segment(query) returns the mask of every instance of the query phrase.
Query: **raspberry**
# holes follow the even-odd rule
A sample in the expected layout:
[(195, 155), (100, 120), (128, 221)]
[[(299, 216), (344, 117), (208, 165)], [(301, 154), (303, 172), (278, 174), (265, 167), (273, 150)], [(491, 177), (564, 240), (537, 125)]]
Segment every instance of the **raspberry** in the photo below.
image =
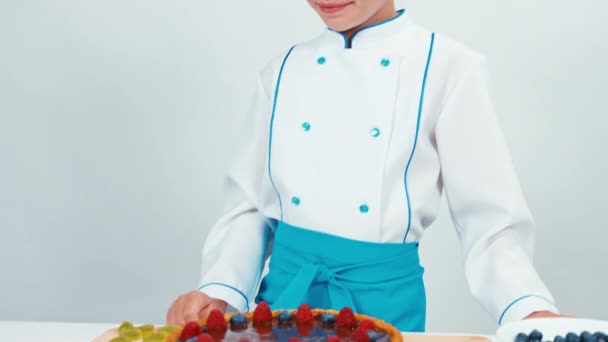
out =
[(371, 342), (371, 340), (367, 330), (364, 328), (357, 328), (351, 337), (352, 340), (356, 342)]
[(300, 342), (300, 340), (296, 337), (290, 337), (288, 340), (288, 342)]
[(180, 338), (181, 341), (185, 341), (191, 338), (196, 337), (200, 334), (201, 330), (199, 325), (197, 322), (193, 321), (186, 324), (183, 329), (181, 333)]
[(206, 334), (201, 334), (197, 337), (196, 342), (215, 342), (215, 340), (210, 335)]
[(352, 328), (340, 327), (336, 327), (336, 335), (342, 339), (349, 339), (353, 332), (353, 330)]
[(215, 309), (210, 312), (210, 313), (207, 320), (207, 329), (210, 330), (226, 330), (228, 326), (223, 313), (219, 310)]
[(337, 327), (353, 328), (356, 324), (356, 319), (352, 310), (353, 309), (347, 308), (349, 307), (344, 307), (339, 313), (337, 319)]
[(255, 310), (253, 314), (253, 322), (256, 323), (263, 323), (272, 322), (272, 313), (267, 303), (266, 303), (262, 301), (258, 305)]
[(340, 338), (336, 336), (332, 336), (326, 339), (328, 340), (325, 341), (330, 342), (340, 342)]
[(268, 336), (268, 335), (272, 334), (273, 329), (272, 324), (262, 323), (255, 324), (254, 322), (254, 328), (260, 337)]
[(363, 320), (359, 323), (358, 328), (361, 328), (366, 330), (375, 330), (376, 328), (376, 327), (372, 320), (366, 319), (364, 320)]
[(228, 331), (229, 330), (222, 330), (212, 329), (214, 330), (211, 330), (207, 333), (216, 341), (223, 341)]
[(304, 323), (306, 324), (298, 324), (296, 329), (299, 335), (303, 337), (307, 337), (311, 335), (314, 328), (312, 324), (308, 323)]
[(301, 324), (307, 324), (312, 323), (313, 319), (313, 315), (309, 305), (307, 304), (301, 304), (296, 314), (296, 323)]

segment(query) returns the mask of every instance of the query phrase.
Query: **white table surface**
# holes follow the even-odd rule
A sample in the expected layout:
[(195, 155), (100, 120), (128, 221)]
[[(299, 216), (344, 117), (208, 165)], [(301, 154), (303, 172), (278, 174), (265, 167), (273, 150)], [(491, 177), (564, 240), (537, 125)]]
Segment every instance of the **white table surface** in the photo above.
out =
[[(95, 323), (72, 323), (50, 322), (20, 322), (0, 321), (0, 341), (15, 342), (89, 342), (112, 328), (116, 328), (119, 324), (113, 323), (109, 324)], [(494, 342), (495, 340), (493, 336), (484, 336), (489, 338)], [(437, 334), (440, 335), (448, 335), (446, 334)]]
[(80, 323), (35, 322), (10, 322), (0, 321), (0, 341), (15, 342), (89, 342), (106, 331), (118, 326), (118, 324)]

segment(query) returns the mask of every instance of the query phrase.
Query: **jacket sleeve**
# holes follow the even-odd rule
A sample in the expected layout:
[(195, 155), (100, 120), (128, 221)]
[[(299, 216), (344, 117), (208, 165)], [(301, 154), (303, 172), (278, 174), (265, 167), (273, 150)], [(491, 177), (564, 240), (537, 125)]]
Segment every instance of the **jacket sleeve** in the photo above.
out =
[(265, 118), (269, 117), (270, 109), (270, 96), (260, 74), (254, 100), (239, 137), (243, 140), (239, 145), (239, 149), (226, 177), (224, 190), (225, 202), (224, 214), (210, 230), (202, 250), (202, 275), (199, 290), (212, 297), (224, 300), (237, 311), (249, 311), (249, 305), (255, 294), (261, 275), (272, 230), (269, 222), (259, 210), (258, 200), (264, 174), (268, 140), (269, 123)]
[(441, 177), (448, 200), (451, 216), (461, 243), (465, 274), (473, 295), (500, 324), (510, 321), (519, 320), (534, 312), (547, 310), (557, 313), (552, 296), (533, 266), (532, 259), (535, 235), (535, 224), (528, 208), (513, 166), (510, 154), (497, 120), (487, 87), (484, 59), (476, 56), (455, 83), (441, 112), (435, 128), (435, 135), (441, 166)]

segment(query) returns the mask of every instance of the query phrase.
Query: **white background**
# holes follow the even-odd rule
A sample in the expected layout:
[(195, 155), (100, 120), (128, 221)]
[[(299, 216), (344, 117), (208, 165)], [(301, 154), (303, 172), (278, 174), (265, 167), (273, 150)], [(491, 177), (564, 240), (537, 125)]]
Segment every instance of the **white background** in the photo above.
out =
[[(201, 246), (208, 230), (221, 213), (222, 179), (234, 150), (235, 129), (245, 114), (255, 82), (256, 72), (267, 60), (295, 42), (310, 38), (325, 28), (303, 0), (218, 1), (100, 0), (0, 0), (0, 320), (35, 320), (117, 322), (124, 320), (163, 322), (166, 309), (175, 296), (198, 285)], [(492, 91), (522, 184), (538, 224), (536, 264), (564, 312), (580, 316), (608, 319), (608, 252), (605, 193), (608, 158), (606, 91), (608, 48), (607, 1), (597, 0), (510, 0), (426, 0), (400, 3), (418, 23), (459, 40), (488, 56)], [(429, 299), (428, 330), (492, 333), (496, 326), (469, 294), (460, 263), (457, 241), (446, 208), (422, 242)]]

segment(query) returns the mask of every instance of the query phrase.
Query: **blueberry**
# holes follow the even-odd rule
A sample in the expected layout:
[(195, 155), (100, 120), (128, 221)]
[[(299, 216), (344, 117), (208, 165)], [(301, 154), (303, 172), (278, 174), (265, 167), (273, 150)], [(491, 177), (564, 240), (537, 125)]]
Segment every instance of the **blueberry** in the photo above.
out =
[(592, 336), (596, 337), (597, 341), (598, 342), (608, 342), (608, 337), (605, 333), (601, 332), (597, 332)]
[(566, 339), (564, 337), (560, 336), (556, 336), (554, 340), (554, 342), (566, 342)]
[(323, 314), (321, 318), (322, 323), (325, 325), (331, 325), (335, 324), (336, 320), (336, 319), (335, 315), (331, 314)]
[(516, 342), (529, 342), (529, 338), (527, 334), (523, 333), (520, 333), (516, 336), (515, 341)]
[(232, 316), (230, 320), (230, 324), (233, 326), (240, 326), (247, 325), (247, 318), (242, 314), (236, 314)]
[(597, 340), (590, 332), (586, 331), (585, 331), (581, 333), (580, 337), (580, 341), (583, 342), (596, 342)]
[(290, 312), (286, 311), (281, 311), (278, 316), (278, 322), (281, 324), (286, 324), (291, 322), (293, 318), (293, 316)]
[(376, 342), (378, 338), (378, 336), (374, 331), (370, 330), (368, 330), (368, 334), (370, 341), (371, 342)]
[(185, 341), (186, 342), (196, 342), (197, 338), (198, 337), (194, 337), (192, 338), (191, 338)]
[(201, 329), (201, 333), (207, 333), (207, 329), (206, 326), (201, 326), (200, 329)]
[(530, 333), (529, 338), (529, 340), (532, 341), (542, 341), (543, 335), (540, 331), (536, 330), (534, 330)]
[(579, 336), (576, 334), (572, 332), (569, 332), (566, 336), (566, 342), (579, 342)]

